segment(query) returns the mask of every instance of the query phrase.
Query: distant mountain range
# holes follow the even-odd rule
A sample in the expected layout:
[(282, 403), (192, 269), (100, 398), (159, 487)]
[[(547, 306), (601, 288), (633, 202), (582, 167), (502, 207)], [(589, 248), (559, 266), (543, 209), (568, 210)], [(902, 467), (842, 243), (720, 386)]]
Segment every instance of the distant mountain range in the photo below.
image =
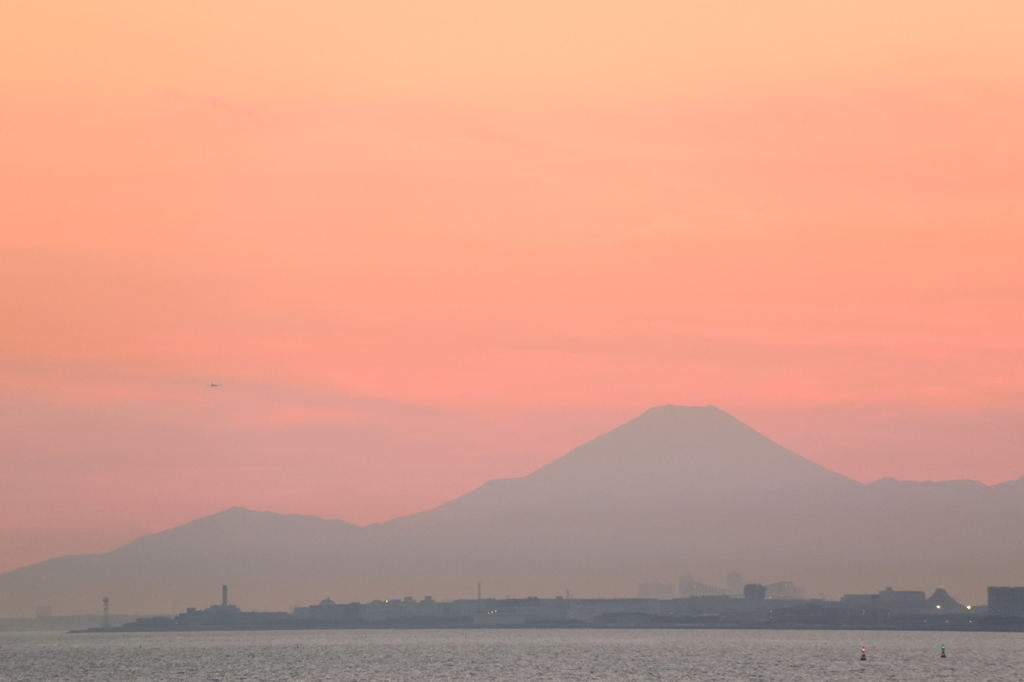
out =
[(1024, 583), (1024, 478), (991, 487), (973, 481), (905, 482), (887, 479), (864, 485), (817, 465), (780, 446), (715, 407), (659, 406), (522, 478), (496, 480), (432, 510), (365, 527), (319, 518), (234, 508), (135, 541), (106, 554), (59, 557), (0, 575), (0, 615), (22, 616), (45, 604), (59, 613), (95, 611), (102, 595), (119, 611), (160, 613), (214, 603), (221, 583), (231, 584), (234, 601), (245, 608), (281, 609), (330, 597), (338, 601), (430, 595), (443, 598), (473, 597), (479, 580), (488, 596), (556, 595), (567, 589), (580, 596), (632, 596), (637, 583), (648, 580), (672, 582), (683, 573), (710, 581), (738, 569), (751, 581), (790, 580), (804, 585), (809, 595), (875, 590), (888, 585), (920, 589), (944, 587), (961, 600), (983, 601), (985, 585)]

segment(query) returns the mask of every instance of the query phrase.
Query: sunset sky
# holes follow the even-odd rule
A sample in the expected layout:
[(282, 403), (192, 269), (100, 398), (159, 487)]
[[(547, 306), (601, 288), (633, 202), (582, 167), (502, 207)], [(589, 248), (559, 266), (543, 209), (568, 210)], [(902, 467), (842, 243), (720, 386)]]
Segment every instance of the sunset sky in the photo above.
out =
[(0, 571), (60, 554), (105, 551), (136, 537), (236, 505), (369, 523), (431, 507), (493, 478), (522, 475), (655, 404), (716, 404), (799, 454), (859, 480), (972, 478), (995, 484), (1024, 474), (1024, 3), (1004, 1), (899, 0), (406, 1), (268, 0), (7, 0), (0, 13)]

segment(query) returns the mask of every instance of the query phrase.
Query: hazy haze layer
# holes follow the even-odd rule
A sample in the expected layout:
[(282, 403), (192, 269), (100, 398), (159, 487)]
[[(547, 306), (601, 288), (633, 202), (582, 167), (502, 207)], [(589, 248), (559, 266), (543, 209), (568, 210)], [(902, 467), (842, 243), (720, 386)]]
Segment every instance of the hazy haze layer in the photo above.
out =
[(131, 543), (108, 554), (64, 557), (0, 575), (0, 607), (17, 616), (45, 603), (60, 612), (95, 611), (98, 595), (109, 595), (123, 612), (162, 612), (210, 603), (219, 584), (230, 583), (236, 603), (246, 608), (284, 609), (330, 597), (340, 602), (429, 595), (442, 599), (473, 597), (478, 580), (486, 583), (488, 596), (554, 596), (568, 590), (581, 597), (632, 596), (637, 582), (652, 580), (673, 583), (682, 574), (720, 584), (727, 572), (741, 570), (747, 579), (767, 583), (789, 579), (803, 585), (811, 596), (876, 591), (888, 585), (930, 590), (942, 586), (967, 603), (982, 601), (987, 585), (1019, 583), (1019, 565), (1024, 552), (1024, 479), (991, 487), (972, 481), (920, 483), (885, 480), (866, 485), (829, 471), (785, 449), (715, 407), (662, 406), (649, 411), (524, 477), (496, 480), (432, 510), (368, 527), (310, 517), (234, 508)]
[(971, 478), (992, 484), (1019, 477), (1024, 420), (1024, 276), (1020, 267), (1024, 218), (1024, 6), (1018, 1), (651, 0), (643, 3), (433, 0), (421, 3), (252, 0), (97, 0), (57, 3), (12, 0), (0, 8), (0, 405), (0, 571), (59, 554), (102, 550), (234, 505), (370, 523), (431, 508), (495, 477), (522, 476), (654, 403), (719, 404), (812, 460), (857, 480)]

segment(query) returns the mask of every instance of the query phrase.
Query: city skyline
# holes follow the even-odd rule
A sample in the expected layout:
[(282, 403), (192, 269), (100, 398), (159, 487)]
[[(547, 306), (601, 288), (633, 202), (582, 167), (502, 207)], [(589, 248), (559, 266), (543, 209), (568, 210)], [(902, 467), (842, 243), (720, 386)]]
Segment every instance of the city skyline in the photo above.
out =
[(121, 615), (118, 625), (111, 625), (107, 598), (103, 599), (102, 624), (79, 632), (222, 630), (403, 627), (421, 628), (474, 627), (606, 627), (840, 629), (1008, 631), (1024, 631), (1024, 587), (988, 586), (985, 604), (963, 604), (939, 587), (930, 596), (923, 590), (895, 590), (891, 586), (870, 594), (844, 594), (838, 599), (807, 599), (799, 596), (771, 597), (768, 586), (752, 582), (743, 586), (742, 593), (681, 597), (581, 598), (569, 592), (553, 597), (523, 596), (483, 596), (478, 582), (476, 598), (435, 599), (428, 595), (420, 599), (410, 596), (361, 602), (338, 603), (328, 596), (313, 604), (282, 611), (248, 611), (229, 601), (229, 585), (221, 586), (221, 603), (168, 615), (148, 615), (132, 620)]

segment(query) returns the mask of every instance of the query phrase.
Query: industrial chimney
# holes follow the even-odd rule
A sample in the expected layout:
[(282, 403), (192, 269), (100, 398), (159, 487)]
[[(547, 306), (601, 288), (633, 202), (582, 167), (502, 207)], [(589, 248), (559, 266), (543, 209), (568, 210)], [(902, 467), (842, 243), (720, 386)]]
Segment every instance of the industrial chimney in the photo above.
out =
[(229, 603), (228, 600), (228, 585), (222, 585), (222, 601), (221, 603), (222, 607), (227, 607)]

